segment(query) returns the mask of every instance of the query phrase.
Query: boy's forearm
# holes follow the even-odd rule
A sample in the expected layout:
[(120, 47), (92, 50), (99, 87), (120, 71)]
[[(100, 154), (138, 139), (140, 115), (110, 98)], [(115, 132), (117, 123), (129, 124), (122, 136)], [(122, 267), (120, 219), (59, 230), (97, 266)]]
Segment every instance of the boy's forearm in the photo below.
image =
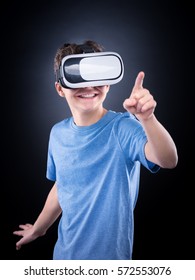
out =
[(49, 194), (46, 201), (42, 211), (41, 212), (34, 224), (34, 228), (35, 232), (38, 236), (40, 236), (44, 235), (50, 226), (54, 223), (61, 213), (61, 209), (59, 203), (58, 204), (57, 191), (56, 186), (54, 185)]
[(164, 168), (174, 168), (177, 164), (178, 159), (176, 146), (172, 138), (168, 132), (156, 118), (154, 115), (148, 120), (144, 120), (142, 123), (148, 139), (148, 144), (147, 142), (145, 153), (146, 151), (146, 156), (150, 161), (154, 162), (160, 166)]

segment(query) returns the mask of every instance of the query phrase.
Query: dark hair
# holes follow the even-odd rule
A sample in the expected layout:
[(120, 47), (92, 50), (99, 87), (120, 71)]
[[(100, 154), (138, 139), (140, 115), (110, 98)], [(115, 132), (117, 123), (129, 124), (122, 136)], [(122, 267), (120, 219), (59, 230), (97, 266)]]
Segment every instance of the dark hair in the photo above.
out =
[(99, 52), (103, 51), (104, 47), (94, 41), (90, 40), (87, 40), (82, 43), (84, 44), (66, 43), (62, 45), (62, 46), (58, 48), (56, 54), (54, 58), (54, 73), (56, 76), (56, 72), (59, 68), (62, 60), (65, 56), (73, 54), (78, 54), (83, 53), (83, 51), (82, 46), (85, 45), (86, 47), (90, 47), (94, 52)]

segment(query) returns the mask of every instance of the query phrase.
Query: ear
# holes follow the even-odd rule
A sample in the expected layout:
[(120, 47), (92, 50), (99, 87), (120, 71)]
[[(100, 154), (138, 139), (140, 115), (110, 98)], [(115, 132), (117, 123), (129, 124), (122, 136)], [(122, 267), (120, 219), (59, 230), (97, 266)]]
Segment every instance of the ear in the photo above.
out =
[(64, 94), (63, 88), (60, 84), (59, 82), (55, 82), (55, 86), (56, 90), (59, 95), (59, 96), (64, 97), (65, 97), (65, 92)]
[(106, 85), (106, 87), (107, 93), (110, 89), (110, 85)]

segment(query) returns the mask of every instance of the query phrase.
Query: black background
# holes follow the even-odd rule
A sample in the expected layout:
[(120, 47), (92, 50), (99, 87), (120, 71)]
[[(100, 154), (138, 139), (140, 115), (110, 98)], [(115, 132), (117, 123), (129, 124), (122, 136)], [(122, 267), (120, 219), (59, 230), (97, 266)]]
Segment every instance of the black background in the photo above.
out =
[(95, 40), (104, 46), (106, 51), (117, 51), (124, 59), (125, 71), (123, 80), (116, 85), (112, 86), (105, 103), (105, 108), (120, 111), (124, 111), (122, 104), (125, 98), (129, 96), (137, 74), (142, 69), (145, 73), (144, 86), (150, 90), (157, 102), (156, 116), (171, 134), (177, 146), (179, 158), (178, 166), (172, 170), (161, 170), (155, 175), (142, 168), (139, 197), (135, 210), (135, 235), (133, 259), (194, 259), (194, 179), (193, 175), (194, 141), (193, 105), (194, 95), (194, 37), (192, 5), (186, 2), (182, 4), (163, 1), (96, 1), (58, 1), (41, 1), (36, 4), (32, 1), (11, 3), (10, 0), (1, 10), (1, 80), (2, 84), (1, 101), (2, 114), (1, 137), (2, 141), (1, 166), (1, 242), (0, 259), (10, 260), (25, 259), (52, 259), (53, 248), (57, 235), (57, 222), (49, 229), (46, 235), (25, 246), (19, 251), (15, 251), (15, 244), (18, 238), (11, 233), (17, 229), (19, 224), (28, 222), (33, 223), (42, 209), (47, 195), (53, 183), (45, 178), (48, 138), (52, 125), (70, 115), (68, 107), (65, 101), (57, 95), (54, 87), (53, 58), (58, 47), (65, 42), (72, 42), (81, 43), (86, 39)]

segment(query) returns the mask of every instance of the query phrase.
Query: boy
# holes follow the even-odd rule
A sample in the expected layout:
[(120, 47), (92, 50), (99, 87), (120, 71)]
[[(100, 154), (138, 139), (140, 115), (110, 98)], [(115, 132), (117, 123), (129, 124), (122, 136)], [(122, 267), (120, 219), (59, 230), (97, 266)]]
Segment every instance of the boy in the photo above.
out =
[[(156, 172), (161, 168), (175, 168), (178, 160), (176, 147), (171, 136), (155, 117), (154, 113), (156, 102), (148, 90), (143, 87), (144, 72), (139, 72), (130, 96), (122, 103), (127, 112), (115, 112), (104, 108), (103, 103), (111, 85), (92, 86), (76, 88), (65, 87), (57, 77), (55, 84), (57, 93), (67, 100), (72, 116), (54, 125), (51, 131), (49, 140), (47, 170), (47, 178), (55, 182), (47, 198), (43, 209), (34, 224), (19, 225), (21, 230), (14, 231), (14, 234), (23, 237), (15, 244), (18, 250), (24, 245), (45, 234), (49, 228), (61, 214), (61, 218), (58, 227), (58, 238), (54, 248), (53, 259), (74, 260), (128, 260), (132, 259), (134, 222), (133, 213), (138, 194), (140, 170), (141, 163), (151, 172)], [(63, 58), (69, 55), (83, 53), (82, 45), (72, 44), (65, 44), (57, 50), (54, 62), (54, 70), (57, 75)], [(92, 52), (102, 52), (103, 48), (94, 41), (85, 41), (84, 45), (92, 49)]]

